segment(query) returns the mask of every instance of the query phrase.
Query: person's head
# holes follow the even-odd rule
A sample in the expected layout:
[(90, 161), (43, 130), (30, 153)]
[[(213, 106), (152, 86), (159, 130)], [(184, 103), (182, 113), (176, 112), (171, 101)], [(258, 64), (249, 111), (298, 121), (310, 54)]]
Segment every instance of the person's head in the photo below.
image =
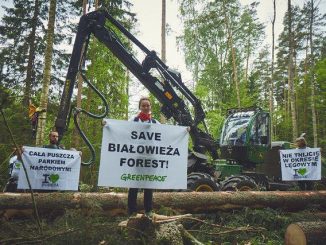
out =
[(58, 142), (59, 136), (57, 131), (50, 131), (49, 136), (50, 145), (51, 144), (57, 144)]
[(298, 148), (305, 148), (307, 145), (307, 143), (304, 137), (301, 137), (297, 138), (295, 142)]
[(13, 154), (11, 155), (15, 155), (19, 158), (17, 159), (21, 159), (22, 150), (23, 146), (21, 145), (19, 145), (19, 148), (14, 147), (12, 150), (13, 150)]
[(139, 109), (142, 113), (149, 114), (151, 113), (151, 103), (149, 98), (147, 97), (142, 97), (139, 101)]

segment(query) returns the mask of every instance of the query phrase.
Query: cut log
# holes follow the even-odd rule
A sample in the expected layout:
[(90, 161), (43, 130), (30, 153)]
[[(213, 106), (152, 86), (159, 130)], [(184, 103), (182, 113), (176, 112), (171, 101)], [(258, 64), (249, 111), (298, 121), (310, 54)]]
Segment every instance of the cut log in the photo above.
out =
[[(160, 192), (154, 193), (154, 209), (158, 209), (163, 206), (168, 207), (182, 214), (189, 213), (213, 213), (220, 210), (227, 210), (240, 209), (245, 207), (254, 208), (273, 208), (289, 210), (301, 210), (312, 207), (321, 206), (326, 204), (326, 191), (307, 191), (303, 192), (287, 191), (256, 192), (174, 192), (162, 193)], [(106, 214), (111, 216), (122, 215), (126, 215), (127, 205), (127, 193), (61, 193), (57, 193), (35, 193), (35, 199), (40, 215), (51, 212), (55, 215), (56, 212), (61, 212), (66, 209), (80, 209), (87, 213), (94, 208), (98, 209)], [(0, 214), (5, 215), (7, 209), (25, 210), (33, 207), (30, 194), (26, 193), (0, 193)], [(138, 208), (143, 207), (143, 195), (138, 195)]]
[(326, 241), (326, 222), (322, 221), (318, 221), (320, 222), (299, 222), (291, 224), (287, 227), (285, 235), (285, 244), (288, 245), (324, 245)]
[(323, 221), (326, 221), (326, 212), (315, 212), (311, 214), (313, 215), (312, 216), (316, 218), (317, 219), (319, 219)]

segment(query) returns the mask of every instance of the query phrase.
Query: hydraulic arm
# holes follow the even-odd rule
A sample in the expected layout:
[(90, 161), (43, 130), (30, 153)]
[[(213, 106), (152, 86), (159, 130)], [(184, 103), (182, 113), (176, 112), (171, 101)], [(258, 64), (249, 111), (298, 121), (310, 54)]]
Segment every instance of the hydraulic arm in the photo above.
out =
[[(150, 51), (126, 29), (106, 11), (102, 10), (97, 10), (81, 17), (79, 24), (67, 75), (63, 93), (55, 126), (58, 131), (61, 139), (68, 126), (71, 109), (71, 99), (76, 80), (77, 75), (81, 70), (82, 64), (87, 51), (87, 46), (91, 35), (104, 44), (134, 75), (158, 100), (162, 104), (161, 111), (168, 119), (172, 117), (180, 125), (191, 127), (190, 133), (193, 143), (195, 151), (201, 152), (208, 151), (214, 159), (218, 157), (217, 152), (217, 144), (208, 133), (204, 120), (205, 114), (200, 102), (188, 88), (182, 82), (180, 73), (173, 71), (156, 55), (155, 51)], [(141, 51), (145, 53), (145, 59), (141, 62), (129, 51), (116, 34), (116, 30), (119, 30), (127, 39), (138, 47)], [(190, 102), (193, 107), (194, 113), (193, 117), (181, 96)], [(205, 131), (200, 130), (197, 126), (201, 123), (204, 125)], [(155, 76), (153, 70), (156, 70), (159, 75)], [(105, 112), (101, 117), (107, 116)]]

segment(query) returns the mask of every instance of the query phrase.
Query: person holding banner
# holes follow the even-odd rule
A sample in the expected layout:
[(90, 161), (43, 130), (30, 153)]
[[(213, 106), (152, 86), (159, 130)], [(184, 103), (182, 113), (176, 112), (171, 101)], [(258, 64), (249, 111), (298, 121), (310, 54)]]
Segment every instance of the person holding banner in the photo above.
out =
[[(304, 181), (300, 180), (302, 181), (298, 181), (298, 184), (301, 190), (313, 190), (314, 183), (311, 181)], [(297, 150), (298, 149), (304, 149), (308, 148), (307, 145), (307, 143), (304, 137), (304, 134), (302, 135), (296, 139)]]
[(57, 131), (52, 130), (51, 132), (50, 130), (49, 137), (49, 143), (51, 143), (47, 145), (43, 145), (43, 148), (60, 149), (64, 149), (65, 148), (60, 145), (58, 145), (58, 142), (59, 136)]
[[(143, 123), (159, 123), (158, 121), (151, 117), (151, 102), (149, 98), (147, 97), (142, 97), (139, 101), (139, 109), (140, 111), (137, 116), (135, 116), (128, 121), (131, 121)], [(137, 200), (138, 188), (129, 188), (128, 195), (128, 213), (129, 217), (133, 217), (137, 215)], [(151, 218), (153, 214), (152, 212), (152, 208), (153, 190), (151, 189), (144, 189), (144, 205), (145, 215), (146, 217)]]
[(9, 160), (9, 180), (4, 189), (4, 192), (16, 192), (17, 190), (17, 186), (19, 174), (20, 169), (22, 165), (21, 154), (21, 147), (20, 145), (20, 149), (14, 148), (13, 151), (14, 149), (12, 156)]

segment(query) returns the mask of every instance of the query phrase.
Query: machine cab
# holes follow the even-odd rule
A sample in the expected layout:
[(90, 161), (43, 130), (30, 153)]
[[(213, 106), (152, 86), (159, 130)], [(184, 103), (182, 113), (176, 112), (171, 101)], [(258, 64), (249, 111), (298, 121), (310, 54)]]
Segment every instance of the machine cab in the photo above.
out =
[(255, 109), (249, 108), (251, 109), (235, 109), (229, 110), (229, 115), (224, 124), (223, 127), (220, 140), (221, 154), (222, 158), (237, 160), (235, 161), (242, 164), (245, 162), (259, 163), (263, 162), (264, 154), (270, 147), (271, 138), (270, 137), (270, 117), (268, 113), (259, 108)]

